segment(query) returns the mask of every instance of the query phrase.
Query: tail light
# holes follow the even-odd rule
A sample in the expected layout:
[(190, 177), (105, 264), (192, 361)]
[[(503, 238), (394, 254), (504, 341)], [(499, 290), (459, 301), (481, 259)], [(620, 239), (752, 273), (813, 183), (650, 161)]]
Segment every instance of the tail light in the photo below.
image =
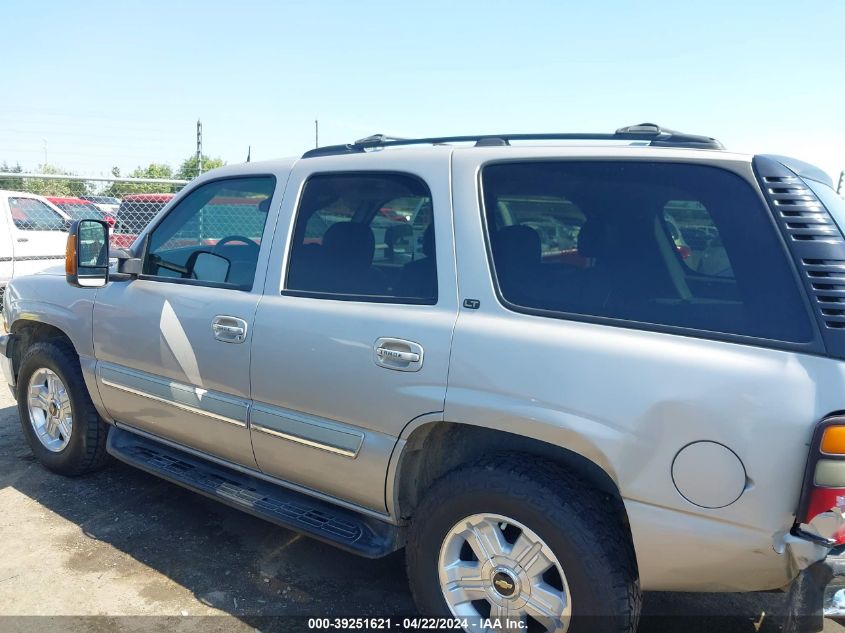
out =
[[(805, 471), (803, 488), (796, 519), (798, 524), (808, 524), (821, 515), (831, 512), (841, 514), (845, 513), (845, 416), (835, 416), (824, 420), (816, 427), (810, 447), (810, 453)], [(845, 543), (845, 530), (839, 528), (833, 535), (824, 535), (837, 545)]]
[(113, 216), (109, 215), (104, 215), (103, 219), (109, 226), (109, 227), (113, 228), (116, 222), (115, 218)]

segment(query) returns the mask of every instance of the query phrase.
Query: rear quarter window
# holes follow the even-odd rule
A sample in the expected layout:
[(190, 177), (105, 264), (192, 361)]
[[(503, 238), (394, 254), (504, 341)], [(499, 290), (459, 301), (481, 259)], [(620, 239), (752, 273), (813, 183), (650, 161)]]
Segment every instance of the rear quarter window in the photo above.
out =
[(502, 299), (510, 308), (559, 317), (572, 316), (606, 318), (624, 322), (801, 343), (811, 340), (814, 332), (789, 260), (765, 208), (749, 183), (730, 171), (703, 165), (640, 161), (545, 161), (526, 163), (502, 163), (485, 166), (482, 173), (484, 211), (495, 278)]

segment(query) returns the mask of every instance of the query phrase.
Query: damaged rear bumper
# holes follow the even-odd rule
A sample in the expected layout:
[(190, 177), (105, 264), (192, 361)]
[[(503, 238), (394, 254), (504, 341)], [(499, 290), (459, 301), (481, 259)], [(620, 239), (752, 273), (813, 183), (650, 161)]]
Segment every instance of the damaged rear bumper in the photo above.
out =
[(813, 563), (801, 571), (790, 587), (787, 612), (787, 619), (782, 633), (817, 633), (823, 630), (825, 618), (845, 618), (845, 556), (839, 547), (824, 558)]

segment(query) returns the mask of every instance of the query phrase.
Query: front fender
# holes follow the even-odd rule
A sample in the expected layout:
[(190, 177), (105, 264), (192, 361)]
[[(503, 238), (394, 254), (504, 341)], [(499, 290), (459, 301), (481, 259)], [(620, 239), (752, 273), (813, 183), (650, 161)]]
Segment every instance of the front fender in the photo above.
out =
[(16, 278), (7, 286), (5, 305), (7, 325), (13, 332), (30, 322), (46, 324), (61, 330), (70, 340), (80, 357), (86, 356), (90, 358), (94, 357), (93, 338), (93, 308), (96, 297), (96, 289), (76, 288), (68, 284), (63, 276), (44, 274)]

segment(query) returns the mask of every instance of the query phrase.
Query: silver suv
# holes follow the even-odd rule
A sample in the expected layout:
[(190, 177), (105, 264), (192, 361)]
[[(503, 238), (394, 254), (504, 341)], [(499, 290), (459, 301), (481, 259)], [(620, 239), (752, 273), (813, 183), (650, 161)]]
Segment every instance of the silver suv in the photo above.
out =
[[(421, 614), (451, 617), (465, 629), (634, 631), (643, 590), (756, 591), (789, 588), (799, 614), (818, 616), (833, 563), (828, 553), (845, 540), (845, 387), (845, 206), (822, 171), (790, 158), (728, 154), (716, 140), (643, 125), (607, 134), (504, 135), (405, 140), (378, 137), (308, 152), (302, 158), (230, 166), (207, 173), (180, 192), (109, 267), (107, 226), (83, 219), (72, 229), (65, 270), (13, 280), (5, 296), (2, 367), (18, 401), (23, 431), (39, 462), (59, 473), (76, 476), (104, 465), (108, 455), (247, 512), (358, 554), (375, 558), (405, 547), (410, 584)], [(807, 631), (819, 625), (816, 617), (801, 620)]]

